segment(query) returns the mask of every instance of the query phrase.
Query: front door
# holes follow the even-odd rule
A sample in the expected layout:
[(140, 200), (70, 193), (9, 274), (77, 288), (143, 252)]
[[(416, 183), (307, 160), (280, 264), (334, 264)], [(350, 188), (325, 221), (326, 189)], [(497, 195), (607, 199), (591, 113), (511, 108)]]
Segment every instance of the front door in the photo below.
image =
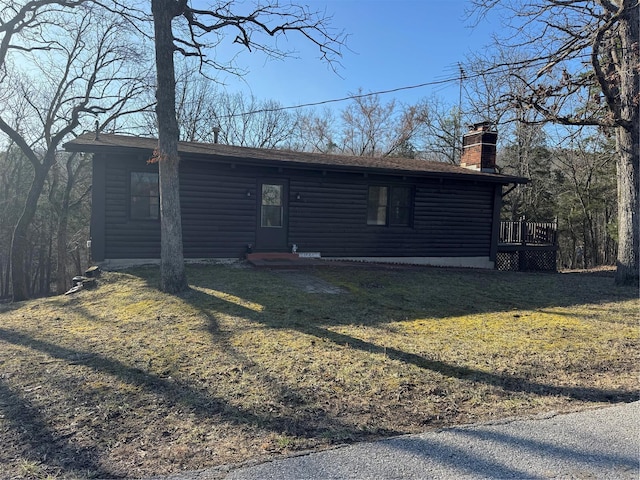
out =
[(256, 240), (256, 251), (262, 251), (283, 252), (288, 250), (287, 239), (288, 211), (287, 213), (288, 183), (284, 180), (265, 180), (258, 183), (258, 220)]

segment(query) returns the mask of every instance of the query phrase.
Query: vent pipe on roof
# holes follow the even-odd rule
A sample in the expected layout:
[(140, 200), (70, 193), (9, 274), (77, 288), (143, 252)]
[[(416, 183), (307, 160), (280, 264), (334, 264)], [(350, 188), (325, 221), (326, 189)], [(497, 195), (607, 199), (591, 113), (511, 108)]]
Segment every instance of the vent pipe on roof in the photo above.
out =
[(211, 130), (213, 130), (214, 138), (214, 144), (217, 144), (218, 142), (220, 130), (221, 130), (220, 127), (216, 126)]
[(96, 118), (95, 125), (95, 140), (99, 140), (99, 122)]
[(463, 148), (460, 165), (469, 169), (489, 173), (496, 173), (496, 154), (497, 132), (491, 123), (485, 121), (469, 126), (470, 130), (463, 137)]

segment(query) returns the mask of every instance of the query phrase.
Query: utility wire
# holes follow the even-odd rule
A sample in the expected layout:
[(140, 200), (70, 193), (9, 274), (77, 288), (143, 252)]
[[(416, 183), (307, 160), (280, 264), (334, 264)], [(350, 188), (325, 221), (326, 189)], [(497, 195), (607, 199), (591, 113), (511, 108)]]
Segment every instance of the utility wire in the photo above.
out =
[[(444, 85), (459, 82), (462, 84), (462, 79), (466, 80), (481, 77), (485, 75), (501, 73), (505, 73), (514, 68), (521, 66), (534, 67), (548, 64), (549, 60), (545, 57), (533, 62), (525, 61), (494, 65), (482, 71), (470, 74), (458, 64), (459, 71), (453, 76), (438, 80), (373, 92), (350, 95), (338, 98), (287, 106), (271, 107), (245, 112), (218, 116), (218, 118), (232, 118), (261, 113), (291, 110), (323, 105), (357, 99), (415, 89), (431, 86)], [(584, 57), (588, 57), (588, 55), (579, 55), (575, 59)]]
[(361, 98), (391, 93), (430, 86), (437, 85), (458, 81), (458, 77), (455, 78), (422, 83), (420, 84), (401, 87), (373, 92), (351, 95), (339, 98), (320, 101), (294, 105), (289, 106), (273, 107), (261, 109), (235, 114), (228, 115), (225, 117), (232, 117), (248, 115), (260, 113), (279, 111), (303, 108), (341, 102)]

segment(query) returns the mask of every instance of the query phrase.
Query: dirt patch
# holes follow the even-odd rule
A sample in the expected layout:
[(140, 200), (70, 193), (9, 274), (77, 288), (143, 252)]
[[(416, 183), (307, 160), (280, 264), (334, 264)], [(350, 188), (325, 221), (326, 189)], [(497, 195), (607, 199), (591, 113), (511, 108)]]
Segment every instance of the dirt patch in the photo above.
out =
[(303, 291), (307, 293), (320, 294), (340, 294), (345, 293), (345, 290), (309, 273), (298, 271), (300, 270), (278, 270), (277, 273), (281, 275), (286, 281)]

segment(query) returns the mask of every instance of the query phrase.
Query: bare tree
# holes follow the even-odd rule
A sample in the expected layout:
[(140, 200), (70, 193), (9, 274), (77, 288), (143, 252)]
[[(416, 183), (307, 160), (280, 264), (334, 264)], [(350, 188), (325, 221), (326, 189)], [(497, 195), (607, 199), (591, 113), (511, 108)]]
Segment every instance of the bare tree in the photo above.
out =
[(564, 200), (558, 207), (559, 216), (565, 219), (566, 225), (570, 227), (569, 234), (573, 248), (564, 255), (574, 253), (577, 244), (581, 246), (582, 267), (590, 267), (605, 264), (611, 261), (609, 252), (611, 243), (611, 232), (609, 228), (615, 208), (616, 197), (615, 192), (615, 149), (610, 141), (600, 135), (585, 136), (581, 135), (572, 137), (567, 143), (569, 147), (556, 149), (553, 154), (554, 166), (554, 175), (559, 178), (557, 182), (558, 196)]
[(0, 129), (29, 161), (33, 170), (33, 177), (22, 212), (13, 230), (11, 249), (11, 268), (13, 300), (22, 300), (29, 296), (26, 267), (27, 253), (27, 235), (49, 172), (57, 159), (57, 149), (77, 128), (101, 115), (99, 129), (110, 123), (113, 119), (128, 112), (129, 102), (145, 87), (136, 74), (127, 67), (136, 51), (126, 37), (127, 25), (118, 17), (110, 16), (78, 1), (72, 2), (34, 1), (19, 5), (14, 2), (3, 2), (0, 48), (0, 68), (4, 74), (0, 79), (0, 96), (5, 106), (0, 115)]
[[(215, 80), (199, 74), (199, 66), (195, 65), (187, 59), (187, 62), (176, 61), (176, 116), (180, 133), (180, 141), (213, 143), (215, 139), (214, 130), (219, 129), (218, 141), (225, 144), (260, 148), (276, 148), (288, 145), (295, 126), (295, 117), (274, 100), (260, 100), (253, 96), (248, 96), (238, 93), (229, 93), (223, 90)], [(152, 112), (147, 112), (143, 116), (145, 124), (145, 131), (152, 135), (157, 135), (158, 128), (156, 115)]]
[(532, 221), (549, 221), (555, 216), (554, 211), (555, 199), (550, 185), (553, 180), (551, 168), (552, 164), (552, 153), (546, 144), (546, 136), (542, 125), (526, 122), (527, 112), (519, 112), (520, 120), (515, 122), (513, 134), (503, 141), (498, 160), (500, 172), (530, 179), (527, 184), (517, 186), (515, 190), (504, 200), (503, 211), (508, 211), (509, 220), (516, 221), (523, 217)]
[(415, 141), (419, 131), (423, 128), (428, 119), (427, 107), (423, 104), (412, 106), (398, 106), (394, 100), (385, 104), (381, 102), (379, 95), (365, 95), (360, 89), (349, 105), (341, 112), (342, 128), (339, 139), (339, 145), (342, 152), (346, 154), (360, 156), (387, 156), (401, 154), (408, 155), (414, 149), (411, 143)]
[[(193, 142), (200, 141), (206, 141), (215, 124), (215, 120), (210, 118), (210, 110), (215, 94), (215, 90), (211, 88), (211, 80), (199, 74), (199, 69), (197, 65), (183, 64), (178, 67), (176, 83), (176, 116), (180, 131), (180, 140)], [(157, 132), (157, 116), (153, 115), (153, 123)]]
[(422, 100), (420, 105), (425, 117), (422, 122), (423, 126), (420, 132), (422, 146), (419, 155), (420, 157), (428, 160), (444, 162), (454, 164), (459, 164), (462, 148), (462, 132), (463, 114), (459, 106), (452, 107), (436, 97)]
[(30, 182), (29, 162), (15, 145), (9, 144), (0, 155), (0, 298), (9, 298), (11, 293), (10, 258), (12, 232), (22, 210), (24, 199), (24, 193), (28, 191)]
[[(175, 97), (176, 89), (174, 53), (179, 52), (186, 56), (196, 56), (201, 59), (203, 65), (209, 65), (215, 68), (225, 68), (206, 56), (206, 50), (220, 42), (226, 32), (233, 31), (235, 35), (234, 42), (251, 51), (260, 51), (272, 57), (285, 57), (291, 53), (270, 44), (268, 38), (279, 38), (291, 33), (296, 34), (317, 46), (323, 59), (333, 62), (339, 56), (343, 38), (342, 34), (333, 34), (329, 28), (329, 17), (300, 5), (281, 5), (277, 2), (258, 4), (247, 10), (244, 4), (232, 1), (224, 2), (209, 11), (191, 8), (187, 0), (151, 0), (151, 7), (154, 23), (157, 83), (158, 148), (156, 158), (159, 164), (160, 180), (161, 226), (161, 290), (168, 292), (178, 292), (187, 288), (183, 259), (178, 176), (179, 168), (178, 144), (179, 130), (176, 115)], [(184, 29), (175, 29), (184, 35), (174, 33), (173, 23), (176, 19)], [(211, 38), (209, 46), (203, 42)]]
[[(60, 294), (66, 291), (72, 282), (68, 274), (69, 258), (69, 251), (77, 251), (80, 247), (75, 243), (71, 249), (71, 243), (69, 237), (69, 225), (74, 212), (81, 209), (83, 203), (90, 192), (91, 178), (90, 160), (84, 155), (75, 152), (67, 154), (63, 166), (58, 163), (52, 169), (49, 191), (49, 201), (56, 213), (56, 292)], [(74, 275), (83, 274), (76, 265)], [(88, 214), (83, 218), (89, 218)]]
[[(566, 125), (589, 126), (601, 126), (615, 131), (617, 150), (618, 226), (618, 253), (616, 279), (617, 284), (637, 284), (639, 280), (640, 210), (638, 201), (640, 151), (637, 140), (640, 129), (640, 54), (638, 40), (640, 36), (640, 7), (637, 0), (474, 0), (476, 11), (481, 17), (491, 9), (505, 9), (512, 35), (502, 42), (522, 53), (524, 60), (506, 65), (493, 61), (487, 70), (507, 70), (522, 88), (504, 99), (510, 103), (536, 110), (544, 120)], [(536, 66), (536, 75), (527, 75), (532, 67)]]
[(294, 121), (291, 114), (281, 108), (280, 104), (272, 100), (259, 100), (252, 96), (247, 97), (243, 95), (218, 93), (213, 99), (208, 115), (214, 123), (209, 129), (207, 135), (208, 140), (212, 139), (212, 127), (216, 126), (220, 128), (220, 138), (223, 143), (234, 145), (263, 148), (275, 148), (283, 145), (291, 135), (294, 127)]
[(394, 100), (382, 105), (379, 95), (363, 96), (361, 89), (355, 98), (341, 113), (342, 121), (341, 148), (344, 153), (357, 156), (382, 156), (395, 122), (394, 114), (396, 110), (396, 105)]
[(324, 153), (334, 153), (338, 146), (336, 142), (337, 137), (336, 128), (336, 121), (333, 113), (328, 107), (318, 112), (317, 110), (298, 111), (295, 115), (295, 120), (292, 133), (288, 141), (287, 147), (293, 150), (306, 151)]

